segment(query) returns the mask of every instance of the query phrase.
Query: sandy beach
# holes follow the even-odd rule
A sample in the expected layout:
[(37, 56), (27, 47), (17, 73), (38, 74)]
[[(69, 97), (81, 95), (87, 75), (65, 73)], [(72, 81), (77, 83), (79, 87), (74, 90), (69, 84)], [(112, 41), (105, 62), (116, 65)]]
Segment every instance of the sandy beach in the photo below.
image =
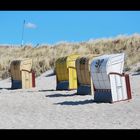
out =
[(123, 101), (112, 104), (108, 103), (95, 103), (93, 100), (93, 96), (89, 95), (81, 96), (76, 94), (76, 90), (70, 91), (55, 91), (56, 85), (56, 76), (52, 74), (52, 70), (49, 70), (41, 75), (41, 76), (36, 78), (36, 88), (25, 90), (24, 89), (10, 90), (11, 84), (10, 78), (5, 80), (0, 80), (0, 129), (61, 129), (140, 129), (140, 73), (131, 73), (130, 75), (132, 94), (132, 100), (127, 101)]

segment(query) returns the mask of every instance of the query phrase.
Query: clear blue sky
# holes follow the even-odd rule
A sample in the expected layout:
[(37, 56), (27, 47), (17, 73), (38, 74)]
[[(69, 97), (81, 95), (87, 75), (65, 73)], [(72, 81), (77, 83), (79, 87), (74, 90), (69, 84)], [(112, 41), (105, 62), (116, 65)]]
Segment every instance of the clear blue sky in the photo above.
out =
[(25, 18), (25, 25), (23, 37), (24, 43), (32, 43), (33, 45), (46, 43), (48, 44), (52, 44), (56, 43), (60, 41), (66, 41), (75, 42), (86, 41), (90, 39), (102, 38), (105, 37), (107, 38), (116, 36), (120, 34), (127, 34), (129, 35), (135, 33), (140, 33), (140, 11), (0, 11), (0, 44), (21, 44), (22, 32), (23, 21)]

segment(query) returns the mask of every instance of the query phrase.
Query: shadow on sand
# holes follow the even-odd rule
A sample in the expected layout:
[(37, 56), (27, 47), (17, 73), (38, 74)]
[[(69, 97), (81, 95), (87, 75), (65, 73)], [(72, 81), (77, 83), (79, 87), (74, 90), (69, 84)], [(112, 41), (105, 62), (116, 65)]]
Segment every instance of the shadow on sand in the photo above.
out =
[(63, 94), (57, 93), (58, 94), (46, 95), (46, 97), (66, 97), (75, 96), (77, 94), (75, 93), (71, 94), (65, 93), (67, 94)]
[(56, 105), (83, 105), (87, 104), (98, 103), (96, 102), (92, 99), (88, 100), (80, 101), (68, 101), (57, 103), (54, 104)]
[(131, 75), (134, 76), (140, 75), (140, 71), (139, 73), (135, 73)]
[(47, 90), (38, 90), (38, 92), (42, 92), (53, 91), (58, 91), (54, 89), (49, 89)]
[(73, 105), (71, 106), (75, 105), (79, 105), (92, 104), (94, 103), (99, 104), (105, 104), (103, 103), (113, 104), (111, 102), (97, 101), (96, 101), (93, 99), (86, 99), (88, 100), (78, 101), (67, 101), (56, 103), (54, 104), (57, 105)]
[(15, 90), (11, 88), (0, 88), (0, 90), (4, 89), (9, 90)]

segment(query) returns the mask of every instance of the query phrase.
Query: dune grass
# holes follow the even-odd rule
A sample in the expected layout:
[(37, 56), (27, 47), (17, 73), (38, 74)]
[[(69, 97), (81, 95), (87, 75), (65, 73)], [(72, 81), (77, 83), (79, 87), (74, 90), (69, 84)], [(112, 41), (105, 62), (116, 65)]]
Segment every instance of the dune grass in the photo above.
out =
[(50, 69), (54, 68), (55, 62), (57, 58), (71, 54), (78, 54), (82, 55), (91, 54), (104, 54), (109, 53), (107, 54), (125, 52), (126, 56), (125, 61), (125, 66), (124, 70), (126, 71), (130, 71), (132, 66), (133, 65), (139, 62), (140, 62), (140, 35), (138, 34), (134, 34), (130, 36), (118, 36), (114, 38), (98, 39), (94, 40), (90, 40), (86, 42), (73, 43), (67, 42), (62, 43), (58, 43), (54, 45), (43, 45), (36, 47), (34, 47), (30, 45), (22, 46), (24, 47), (16, 46), (0, 45), (0, 79), (4, 79), (10, 76), (8, 71), (10, 64), (13, 59), (24, 58), (32, 58), (33, 62), (33, 68), (36, 72), (36, 76), (38, 76), (42, 73), (49, 69)]

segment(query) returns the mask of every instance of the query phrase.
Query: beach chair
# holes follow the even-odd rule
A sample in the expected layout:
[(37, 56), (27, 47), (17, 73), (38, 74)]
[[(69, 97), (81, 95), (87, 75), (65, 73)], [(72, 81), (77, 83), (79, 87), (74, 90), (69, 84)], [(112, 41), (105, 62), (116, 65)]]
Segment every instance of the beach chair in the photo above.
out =
[(109, 102), (111, 103), (123, 100), (128, 100), (132, 98), (131, 93), (130, 81), (129, 76), (128, 74), (124, 74), (123, 72), (124, 62), (124, 53), (121, 53), (119, 54), (104, 55), (102, 56), (96, 57), (91, 64), (91, 68), (90, 66), (91, 71), (91, 75), (93, 82), (93, 84), (92, 85), (95, 91), (94, 96), (94, 101), (97, 102)]
[(56, 79), (57, 83), (56, 90), (70, 90), (77, 89), (77, 76), (75, 63), (76, 59), (79, 55), (71, 54), (73, 55), (71, 55), (64, 57), (58, 58), (55, 63)]
[(93, 95), (94, 93), (94, 89), (91, 87), (94, 87), (90, 85), (93, 84), (90, 71), (90, 65), (92, 61), (93, 61), (95, 57), (100, 56), (98, 55), (88, 55), (86, 56), (81, 56), (76, 59), (76, 63), (77, 79), (78, 83), (77, 94), (82, 95)]
[(20, 88), (26, 89), (30, 88), (35, 87), (35, 73), (32, 69), (32, 59), (30, 59), (26, 58), (26, 59), (17, 60), (13, 60), (10, 65), (10, 69), (11, 77), (12, 84), (11, 88), (14, 89), (22, 89)]

